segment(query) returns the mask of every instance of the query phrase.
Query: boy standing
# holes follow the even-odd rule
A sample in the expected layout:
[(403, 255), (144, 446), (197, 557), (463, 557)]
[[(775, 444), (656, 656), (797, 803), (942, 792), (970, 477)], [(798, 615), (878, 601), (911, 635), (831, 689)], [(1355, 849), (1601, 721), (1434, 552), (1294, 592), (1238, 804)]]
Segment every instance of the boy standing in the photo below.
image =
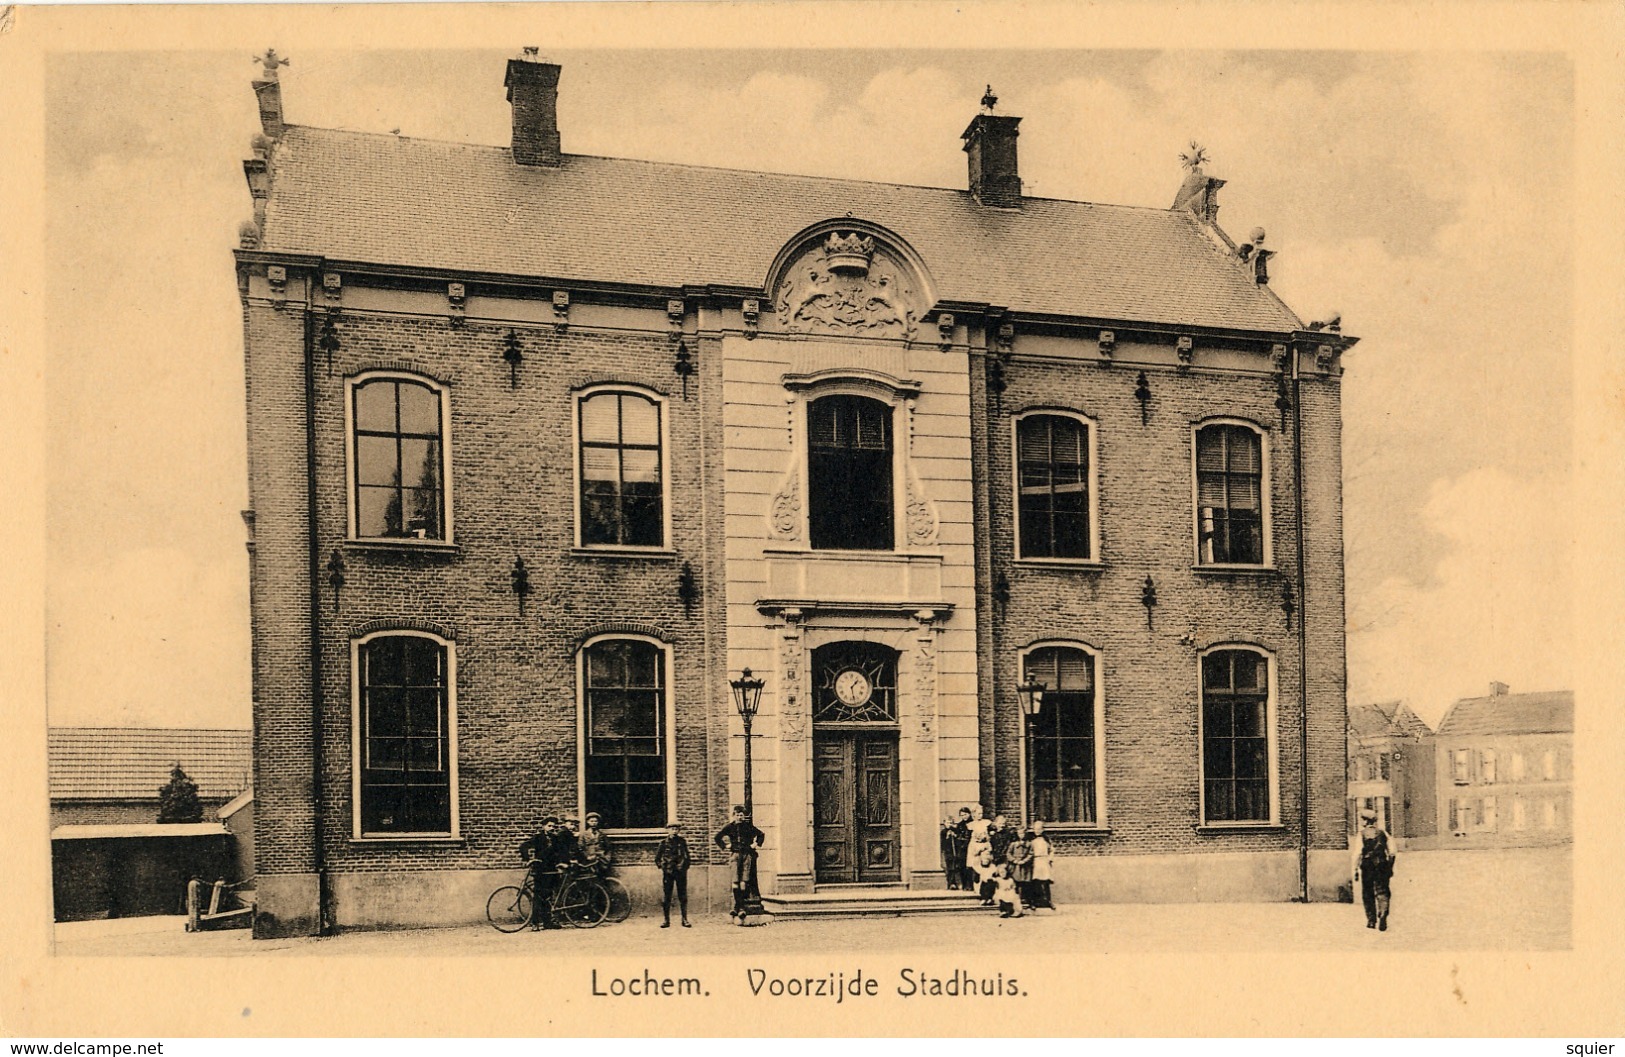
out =
[(662, 872), (663, 918), (662, 928), (669, 928), (671, 903), (674, 887), (678, 897), (682, 927), (691, 927), (687, 914), (686, 875), (691, 862), (690, 850), (685, 839), (680, 833), (680, 823), (674, 820), (667, 824), (667, 833), (656, 850), (655, 862)]
[(732, 809), (730, 823), (717, 833), (715, 841), (718, 848), (729, 853), (731, 862), (731, 877), (734, 906), (730, 913), (736, 924), (747, 925), (746, 907), (748, 895), (756, 874), (755, 866), (758, 850), (765, 841), (765, 835), (747, 819), (744, 808), (736, 805)]

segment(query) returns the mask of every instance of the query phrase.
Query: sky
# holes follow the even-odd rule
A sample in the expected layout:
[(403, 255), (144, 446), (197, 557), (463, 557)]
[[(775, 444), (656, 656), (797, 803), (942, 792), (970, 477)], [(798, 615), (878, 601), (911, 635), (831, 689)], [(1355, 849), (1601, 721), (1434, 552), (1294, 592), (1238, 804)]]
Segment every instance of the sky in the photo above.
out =
[[(563, 66), (558, 113), (565, 152), (963, 188), (966, 174), (959, 136), (990, 83), (1002, 112), (1021, 116), (1020, 165), (1027, 195), (1167, 207), (1181, 179), (1178, 155), (1200, 141), (1223, 187), (1219, 223), (1234, 235), (1267, 228), (1273, 288), (1306, 319), (1337, 312), (1361, 343), (1346, 356), (1343, 385), (1349, 701), (1404, 700), (1431, 723), (1458, 697), (1484, 694), (1493, 679), (1526, 691), (1572, 688), (1576, 661), (1570, 627), (1572, 519), (1573, 73), (1561, 53), (1103, 51), (542, 51)], [(248, 727), (250, 718), (242, 324), (230, 251), (251, 205), (240, 167), (258, 123), (250, 83), (260, 67), (243, 50), (56, 54), (46, 65), (47, 696), (53, 725)], [(290, 51), (282, 91), (289, 122), (505, 146), (510, 134), (502, 49), (487, 51)]]

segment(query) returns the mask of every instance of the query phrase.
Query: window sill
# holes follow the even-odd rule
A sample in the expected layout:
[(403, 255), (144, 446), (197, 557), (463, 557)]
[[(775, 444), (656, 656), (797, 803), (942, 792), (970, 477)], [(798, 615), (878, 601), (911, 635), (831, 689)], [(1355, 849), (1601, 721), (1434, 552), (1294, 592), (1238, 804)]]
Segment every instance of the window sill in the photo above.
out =
[(1212, 822), (1199, 824), (1194, 827), (1198, 834), (1216, 834), (1240, 832), (1284, 832), (1287, 828), (1284, 824), (1276, 822)]
[(388, 835), (367, 835), (349, 838), (347, 843), (352, 846), (407, 845), (421, 844), (447, 846), (462, 846), (466, 844), (466, 839), (460, 835), (450, 834), (411, 834), (398, 836)]
[(1045, 821), (1045, 836), (1105, 837), (1110, 836), (1112, 831), (1110, 826), (1102, 826), (1086, 824), (1074, 824), (1052, 823)]
[(352, 538), (344, 541), (344, 548), (361, 551), (375, 551), (399, 553), (431, 553), (447, 555), (457, 555), (461, 553), (462, 548), (454, 543), (439, 540), (422, 540), (402, 538)]
[(652, 840), (658, 841), (666, 836), (666, 830), (663, 826), (659, 828), (616, 829), (606, 829), (602, 831), (606, 837), (615, 840), (635, 841)]
[(928, 561), (943, 562), (944, 554), (939, 550), (864, 550), (856, 549), (763, 547), (763, 555), (771, 557), (808, 558), (823, 561), (853, 561), (874, 562), (878, 561), (905, 563), (913, 561)]
[(633, 559), (648, 560), (673, 560), (677, 556), (675, 549), (668, 548), (615, 547), (573, 547), (570, 551), (571, 557), (586, 558)]
[(1280, 570), (1276, 566), (1260, 565), (1239, 565), (1197, 564), (1191, 568), (1199, 576), (1222, 578), (1246, 577), (1271, 578), (1281, 576)]
[(1039, 568), (1094, 573), (1104, 572), (1107, 568), (1106, 564), (1096, 559), (1032, 558), (1018, 556), (1012, 559), (1012, 564), (1019, 567)]

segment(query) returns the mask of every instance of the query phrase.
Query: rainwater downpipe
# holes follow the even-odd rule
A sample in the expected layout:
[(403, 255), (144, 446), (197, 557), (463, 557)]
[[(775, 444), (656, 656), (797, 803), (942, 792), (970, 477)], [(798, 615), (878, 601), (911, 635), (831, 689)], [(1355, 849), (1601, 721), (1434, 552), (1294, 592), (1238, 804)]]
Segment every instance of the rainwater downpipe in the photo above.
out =
[(1300, 902), (1309, 903), (1310, 784), (1309, 761), (1307, 626), (1309, 590), (1306, 580), (1306, 566), (1301, 381), (1301, 361), (1296, 344), (1291, 347), (1292, 379), (1295, 526), (1296, 530), (1296, 575), (1298, 591), (1298, 624), (1300, 779), (1300, 841), (1299, 856)]
[(325, 860), (323, 786), (324, 782), (324, 741), (323, 724), (324, 702), (322, 663), (319, 544), (317, 526), (318, 504), (315, 412), (314, 319), (309, 300), (309, 282), (307, 278), (307, 298), (303, 316), (304, 328), (304, 376), (307, 488), (307, 522), (310, 640), (309, 668), (311, 684), (312, 785), (311, 790), (312, 810), (313, 867), (316, 875), (318, 900), (318, 936), (332, 934), (330, 889)]

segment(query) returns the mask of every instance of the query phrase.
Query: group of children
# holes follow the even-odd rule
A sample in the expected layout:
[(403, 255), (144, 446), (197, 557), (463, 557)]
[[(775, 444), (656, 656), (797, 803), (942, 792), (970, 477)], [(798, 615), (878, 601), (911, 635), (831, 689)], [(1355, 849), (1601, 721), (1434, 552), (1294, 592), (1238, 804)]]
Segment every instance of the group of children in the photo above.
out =
[(942, 825), (943, 863), (949, 889), (978, 891), (984, 906), (998, 906), (1000, 917), (1021, 917), (1026, 910), (1055, 909), (1051, 896), (1052, 856), (1042, 821), (1034, 821), (1025, 831), (1009, 822), (1003, 814), (987, 820), (980, 804), (960, 808), (957, 819), (944, 819)]

